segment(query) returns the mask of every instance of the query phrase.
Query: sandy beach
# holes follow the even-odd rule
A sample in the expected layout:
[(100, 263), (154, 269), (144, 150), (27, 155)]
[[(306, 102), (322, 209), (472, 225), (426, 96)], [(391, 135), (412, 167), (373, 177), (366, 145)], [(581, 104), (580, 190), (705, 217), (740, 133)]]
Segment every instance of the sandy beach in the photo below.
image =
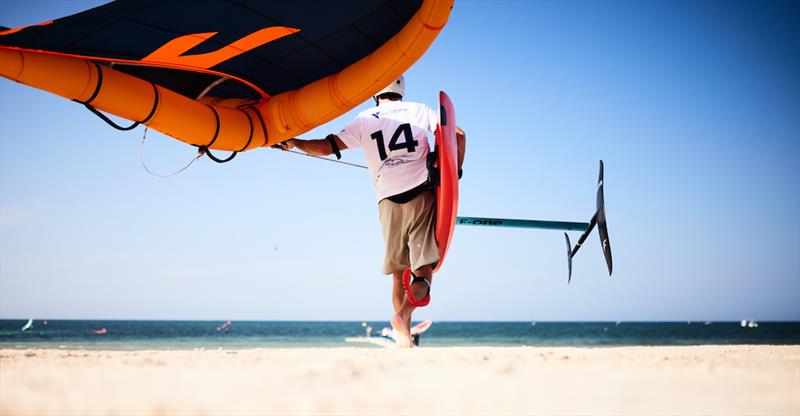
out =
[(0, 415), (83, 414), (87, 415), (168, 414), (584, 414), (800, 414), (800, 345), (788, 346), (714, 346), (581, 348), (483, 347), (423, 348), (408, 350), (369, 348), (270, 349), (185, 351), (98, 351), (45, 349), (29, 350), (0, 350)]

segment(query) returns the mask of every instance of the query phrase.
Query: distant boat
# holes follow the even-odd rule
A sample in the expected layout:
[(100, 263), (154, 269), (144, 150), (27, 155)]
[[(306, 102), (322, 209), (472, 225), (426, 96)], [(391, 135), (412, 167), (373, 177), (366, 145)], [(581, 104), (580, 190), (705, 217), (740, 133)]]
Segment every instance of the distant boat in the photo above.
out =
[(223, 333), (227, 333), (229, 330), (232, 324), (232, 321), (229, 320), (224, 323), (216, 328), (217, 331)]
[(101, 329), (94, 330), (92, 331), (96, 334), (102, 335), (107, 333), (107, 329), (105, 328), (101, 328)]
[(29, 319), (25, 325), (21, 328), (21, 331), (25, 331), (33, 328), (33, 319)]
[(754, 328), (758, 327), (758, 323), (756, 321), (752, 320), (742, 320), (740, 324), (741, 324), (741, 327), (745, 328)]
[(395, 342), (389, 338), (383, 337), (374, 337), (346, 337), (344, 342), (353, 343), (367, 343), (376, 345), (387, 348), (395, 348), (396, 346)]

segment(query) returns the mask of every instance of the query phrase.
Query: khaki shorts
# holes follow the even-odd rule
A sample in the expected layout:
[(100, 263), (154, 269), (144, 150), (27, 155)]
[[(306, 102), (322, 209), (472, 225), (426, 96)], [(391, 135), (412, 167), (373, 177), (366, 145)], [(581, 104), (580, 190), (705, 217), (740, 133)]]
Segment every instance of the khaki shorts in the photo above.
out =
[(383, 273), (388, 274), (401, 271), (410, 266), (414, 270), (429, 264), (434, 264), (439, 261), (438, 246), (435, 239), (435, 207), (436, 199), (433, 191), (429, 190), (418, 195), (411, 201), (401, 204), (384, 199), (379, 202), (379, 216), (386, 249)]

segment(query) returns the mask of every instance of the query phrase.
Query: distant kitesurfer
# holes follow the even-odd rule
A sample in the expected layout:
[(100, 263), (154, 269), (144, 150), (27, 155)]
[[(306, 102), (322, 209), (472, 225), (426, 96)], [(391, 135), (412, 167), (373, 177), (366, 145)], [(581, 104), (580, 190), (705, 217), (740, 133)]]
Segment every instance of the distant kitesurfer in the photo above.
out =
[(227, 320), (226, 322), (216, 327), (216, 331), (223, 333), (227, 333), (231, 327), (232, 326), (232, 322), (231, 320)]
[[(410, 266), (413, 279), (409, 289), (414, 298), (422, 299), (430, 293), (433, 268), (439, 260), (438, 248), (435, 237), (435, 216), (436, 198), (429, 175), (428, 156), (430, 149), (427, 132), (434, 132), (439, 122), (438, 114), (428, 106), (419, 103), (402, 101), (405, 84), (402, 76), (373, 96), (377, 106), (362, 112), (338, 134), (330, 134), (323, 139), (313, 140), (289, 139), (275, 146), (283, 150), (297, 148), (312, 156), (327, 156), (333, 154), (340, 158), (340, 150), (364, 148), (367, 163), (377, 195), (380, 221), (386, 248), (383, 273), (393, 275), (392, 301), (395, 313), (390, 322), (396, 331), (398, 347), (411, 347), (410, 323), (415, 306), (408, 300), (402, 283), (403, 271)], [(457, 126), (456, 133), (458, 148), (458, 168), (460, 177), (465, 149), (466, 134)]]

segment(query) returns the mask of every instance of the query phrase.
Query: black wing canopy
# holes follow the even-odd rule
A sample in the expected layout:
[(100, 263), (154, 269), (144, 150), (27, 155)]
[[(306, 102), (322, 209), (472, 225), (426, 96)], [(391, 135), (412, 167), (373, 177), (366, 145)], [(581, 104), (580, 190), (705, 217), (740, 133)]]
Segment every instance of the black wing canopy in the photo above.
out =
[[(213, 97), (262, 99), (295, 89), (336, 73), (372, 53), (404, 27), (420, 8), (422, 0), (277, 1), (237, 0), (197, 1), (183, 0), (121, 0), (43, 24), (7, 31), (0, 38), (0, 46), (74, 56), (114, 63), (115, 69), (157, 84), (193, 99), (220, 79), (228, 78), (213, 88)], [(142, 61), (181, 37), (186, 44), (165, 53), (175, 55), (173, 60)], [(266, 28), (286, 28), (282, 32), (253, 40), (240, 44)], [(234, 56), (216, 63), (212, 55), (226, 49), (240, 51)], [(181, 58), (204, 55), (209, 58), (199, 65)]]

